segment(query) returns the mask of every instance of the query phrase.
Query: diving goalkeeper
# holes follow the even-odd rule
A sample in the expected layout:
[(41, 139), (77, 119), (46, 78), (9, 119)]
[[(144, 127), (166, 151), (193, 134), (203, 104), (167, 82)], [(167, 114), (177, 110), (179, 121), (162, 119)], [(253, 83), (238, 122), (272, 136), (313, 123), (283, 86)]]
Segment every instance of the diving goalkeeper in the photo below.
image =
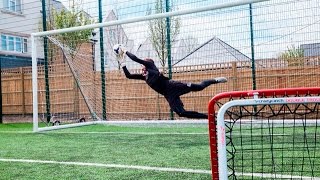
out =
[[(159, 70), (156, 66), (153, 60), (148, 58), (144, 59), (145, 60), (140, 59), (133, 54), (129, 52), (123, 47), (119, 46), (116, 53), (117, 55), (117, 59), (125, 74), (128, 79), (133, 79), (144, 80), (151, 88), (165, 97), (169, 104), (172, 111), (176, 113), (181, 117), (200, 119), (207, 119), (209, 115), (193, 111), (188, 111), (184, 109), (184, 105), (180, 98), (180, 96), (193, 91), (200, 91), (213, 84), (222, 83), (228, 82), (225, 77), (220, 77), (209, 80), (205, 80), (199, 84), (189, 83), (185, 83), (177, 81), (172, 80), (164, 76)], [(125, 54), (131, 59), (139, 64), (143, 65), (141, 74), (131, 74), (126, 67), (125, 58)]]

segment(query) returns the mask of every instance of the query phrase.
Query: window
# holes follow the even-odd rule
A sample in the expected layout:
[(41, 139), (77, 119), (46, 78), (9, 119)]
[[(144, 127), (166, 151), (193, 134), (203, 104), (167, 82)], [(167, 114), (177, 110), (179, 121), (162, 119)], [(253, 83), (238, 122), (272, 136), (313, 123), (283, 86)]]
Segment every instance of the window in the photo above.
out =
[(4, 0), (4, 8), (8, 10), (20, 13), (22, 12), (21, 9), (21, 0)]
[(10, 51), (14, 51), (14, 37), (10, 36), (8, 36), (8, 50)]
[(6, 35), (2, 34), (1, 37), (1, 43), (0, 50), (7, 51), (11, 51), (24, 53), (28, 52), (28, 42), (26, 38), (16, 36)]
[(23, 38), (17, 37), (15, 39), (15, 46), (16, 46), (15, 50), (18, 52), (22, 52), (22, 44), (21, 39)]
[(7, 36), (1, 35), (1, 50), (7, 50)]

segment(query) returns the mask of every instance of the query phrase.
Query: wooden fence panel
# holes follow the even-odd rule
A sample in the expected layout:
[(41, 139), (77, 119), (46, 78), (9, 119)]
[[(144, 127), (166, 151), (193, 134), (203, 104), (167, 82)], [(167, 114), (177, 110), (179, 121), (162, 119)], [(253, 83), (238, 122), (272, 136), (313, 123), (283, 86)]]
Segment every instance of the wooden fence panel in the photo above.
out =
[[(146, 85), (144, 81), (126, 79), (122, 71), (118, 71), (106, 72), (106, 86), (107, 110), (108, 118), (113, 119), (125, 118), (126, 119), (167, 119), (170, 117), (168, 104), (164, 98), (156, 93)], [(228, 83), (213, 85), (203, 91), (199, 92), (190, 93), (182, 97), (186, 109), (203, 112), (207, 112), (207, 103), (214, 95), (221, 92), (252, 89), (252, 71), (248, 62), (234, 62), (209, 65), (177, 67), (173, 69), (173, 79), (178, 80), (197, 83), (203, 80), (221, 76), (228, 77), (229, 81)], [(270, 89), (296, 87), (314, 87), (320, 85), (320, 78), (319, 64), (312, 64), (296, 67), (281, 66), (275, 67), (262, 62), (263, 66), (257, 66), (256, 73), (256, 77), (257, 89)], [(2, 70), (2, 83), (3, 115), (28, 115), (32, 114), (32, 77), (30, 67), (24, 68)], [(50, 66), (50, 72), (55, 72), (50, 77), (50, 91), (51, 109), (52, 111), (64, 113), (89, 114), (88, 109), (84, 101), (66, 64)], [(39, 98), (39, 102), (45, 102), (44, 74), (43, 68), (39, 68), (39, 77), (38, 81), (41, 91), (38, 92)], [(96, 73), (93, 82), (88, 81), (88, 86), (95, 86), (93, 94), (101, 94), (101, 78), (99, 73)], [(44, 108), (45, 104), (39, 104), (39, 113), (44, 113)], [(97, 96), (92, 100), (101, 104), (102, 97)], [(318, 62), (316, 57), (314, 61), (307, 62)], [(97, 110), (100, 114), (103, 110)]]

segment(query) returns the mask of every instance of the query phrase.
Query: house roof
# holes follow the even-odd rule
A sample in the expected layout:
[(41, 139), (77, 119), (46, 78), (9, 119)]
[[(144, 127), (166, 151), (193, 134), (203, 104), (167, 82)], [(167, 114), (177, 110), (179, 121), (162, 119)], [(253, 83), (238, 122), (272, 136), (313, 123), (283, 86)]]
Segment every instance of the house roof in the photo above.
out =
[[(186, 46), (184, 40), (180, 40), (177, 44), (172, 51), (172, 66), (183, 66), (196, 65), (209, 64), (230, 62), (237, 61), (251, 61), (250, 58), (233, 47), (220, 39), (216, 37), (214, 37), (199, 45), (191, 50), (187, 50), (191, 48)], [(142, 57), (147, 57), (155, 59), (158, 59), (156, 52), (153, 47), (149, 39), (146, 39), (140, 46), (140, 47), (136, 53), (137, 56)], [(159, 65), (159, 63), (156, 64)]]
[(179, 48), (174, 56), (172, 64), (173, 64), (173, 66), (196, 65), (206, 64), (221, 63), (237, 61), (250, 61), (250, 58), (233, 47), (220, 39), (216, 37), (214, 37), (203, 43), (192, 51), (191, 52), (187, 52), (185, 48)]
[(49, 6), (52, 6), (55, 10), (59, 11), (63, 9), (67, 10), (66, 9), (66, 8), (60, 1), (56, 0), (49, 0)]

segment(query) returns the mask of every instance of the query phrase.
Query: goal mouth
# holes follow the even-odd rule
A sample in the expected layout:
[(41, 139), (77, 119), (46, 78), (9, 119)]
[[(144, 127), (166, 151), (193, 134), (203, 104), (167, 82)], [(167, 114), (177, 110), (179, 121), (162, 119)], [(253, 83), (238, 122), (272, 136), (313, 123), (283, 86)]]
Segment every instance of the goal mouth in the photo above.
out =
[[(320, 131), (319, 127), (320, 123), (319, 115), (320, 109), (319, 105), (320, 101), (320, 88), (292, 88), (288, 89), (277, 89), (250, 91), (231, 92), (219, 94), (212, 99), (209, 104), (209, 128), (212, 171), (212, 179), (228, 178), (233, 179), (251, 178), (268, 179), (277, 179), (281, 178), (288, 179), (312, 179), (320, 177), (320, 170), (316, 167), (320, 166), (319, 157), (320, 144), (316, 142), (320, 135)], [(214, 110), (219, 109), (218, 113)]]

